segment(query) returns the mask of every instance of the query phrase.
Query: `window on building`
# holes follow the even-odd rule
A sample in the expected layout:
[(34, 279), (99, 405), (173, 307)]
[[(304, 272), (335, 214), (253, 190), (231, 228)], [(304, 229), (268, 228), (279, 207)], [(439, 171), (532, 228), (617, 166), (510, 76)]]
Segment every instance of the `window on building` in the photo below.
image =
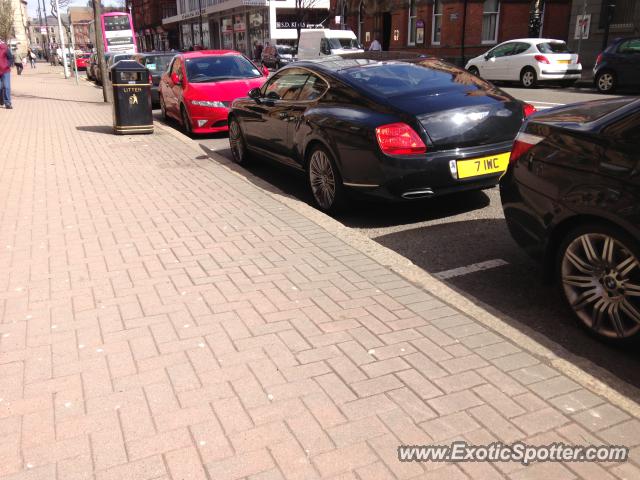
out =
[(346, 25), (347, 23), (348, 8), (346, 0), (344, 0), (342, 4), (341, 15), (341, 25)]
[(361, 1), (359, 6), (358, 13), (358, 38), (361, 44), (364, 40), (364, 28), (365, 10), (364, 1)]
[(417, 11), (416, 0), (410, 0), (409, 9), (408, 34), (407, 39), (408, 37), (408, 45), (415, 45), (416, 41), (416, 23)]
[(443, 8), (441, 0), (435, 0), (433, 7), (432, 35), (432, 44), (439, 45), (441, 41), (441, 32), (443, 13)]
[(500, 4), (499, 0), (485, 0), (483, 6), (483, 12), (482, 35), (481, 39), (483, 44), (491, 44), (497, 42), (498, 25)]
[[(614, 2), (602, 2), (600, 17), (599, 27), (604, 28), (606, 24), (606, 21), (608, 14), (610, 19), (610, 27), (621, 29), (633, 28), (640, 13), (639, 6), (637, 0), (617, 0)], [(615, 3), (615, 8), (611, 11), (609, 10), (608, 5), (612, 4)]]

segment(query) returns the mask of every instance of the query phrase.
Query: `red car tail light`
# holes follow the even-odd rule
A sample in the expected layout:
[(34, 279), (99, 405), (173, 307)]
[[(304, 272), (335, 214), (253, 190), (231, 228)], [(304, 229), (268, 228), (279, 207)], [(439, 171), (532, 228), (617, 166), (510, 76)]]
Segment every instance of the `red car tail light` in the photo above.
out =
[(596, 59), (595, 66), (597, 66), (601, 63), (603, 55), (602, 51), (601, 53), (599, 53)]
[(409, 155), (422, 154), (426, 152), (426, 147), (422, 140), (414, 130), (408, 125), (404, 123), (394, 123), (381, 126), (376, 128), (376, 136), (379, 146), (383, 153), (391, 155)]
[(580, 59), (579, 55), (576, 55), (575, 65), (576, 64), (580, 64)]
[(521, 157), (525, 154), (532, 148), (545, 138), (539, 136), (523, 132), (521, 132), (516, 136), (510, 155), (509, 162), (510, 164), (514, 163)]
[(524, 103), (523, 108), (525, 118), (526, 117), (530, 116), (532, 114), (537, 112), (537, 109), (532, 105), (528, 103)]
[(549, 64), (551, 64), (550, 63), (546, 56), (542, 55), (535, 55), (535, 59), (538, 63)]
[(153, 85), (153, 78), (151, 73), (149, 73), (148, 78), (149, 84), (152, 85)]

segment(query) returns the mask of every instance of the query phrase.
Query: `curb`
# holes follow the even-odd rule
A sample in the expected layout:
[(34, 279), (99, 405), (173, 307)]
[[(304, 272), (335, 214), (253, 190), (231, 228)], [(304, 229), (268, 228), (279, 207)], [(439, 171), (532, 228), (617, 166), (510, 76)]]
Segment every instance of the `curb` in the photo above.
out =
[[(157, 128), (173, 136), (199, 154), (205, 153), (222, 167), (246, 181), (250, 177), (254, 186), (269, 185), (271, 189), (263, 189), (265, 194), (269, 195), (320, 226), (343, 241), (404, 278), (416, 286), (425, 290), (464, 314), (470, 317), (524, 349), (537, 356), (566, 376), (637, 418), (640, 417), (640, 404), (624, 394), (640, 399), (640, 389), (625, 382), (589, 360), (571, 353), (559, 344), (535, 331), (527, 325), (500, 312), (466, 293), (462, 293), (434, 277), (398, 253), (351, 229), (307, 204), (281, 191), (208, 148), (202, 147), (193, 140), (171, 127), (156, 121), (154, 123)], [(498, 315), (509, 319), (509, 323), (502, 319)], [(607, 383), (594, 376), (607, 379)]]

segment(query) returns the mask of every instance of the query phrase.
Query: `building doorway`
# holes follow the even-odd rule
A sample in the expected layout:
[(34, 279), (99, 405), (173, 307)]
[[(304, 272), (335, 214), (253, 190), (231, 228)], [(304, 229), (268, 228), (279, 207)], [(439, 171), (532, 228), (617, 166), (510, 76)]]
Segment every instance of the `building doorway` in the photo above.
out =
[(391, 12), (382, 12), (382, 51), (388, 51), (390, 46), (391, 40), (391, 33), (392, 17)]

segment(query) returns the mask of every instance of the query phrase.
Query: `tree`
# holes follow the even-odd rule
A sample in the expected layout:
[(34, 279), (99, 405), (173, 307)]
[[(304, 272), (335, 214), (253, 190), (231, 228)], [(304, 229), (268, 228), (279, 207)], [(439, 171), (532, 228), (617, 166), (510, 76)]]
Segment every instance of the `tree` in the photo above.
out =
[(14, 30), (13, 26), (14, 20), (14, 11), (13, 6), (11, 0), (0, 0), (0, 39), (4, 39), (8, 42), (13, 35)]
[[(51, 12), (52, 16), (56, 18), (57, 19), (58, 14), (57, 9), (56, 0), (51, 0), (50, 2)], [(63, 11), (68, 8), (70, 1), (71, 0), (58, 0), (57, 2), (62, 12)]]
[(317, 8), (320, 0), (295, 0), (295, 11), (294, 15), (296, 26), (297, 38), (299, 42), (300, 32), (303, 27), (308, 28), (308, 21), (309, 17), (310, 9)]

